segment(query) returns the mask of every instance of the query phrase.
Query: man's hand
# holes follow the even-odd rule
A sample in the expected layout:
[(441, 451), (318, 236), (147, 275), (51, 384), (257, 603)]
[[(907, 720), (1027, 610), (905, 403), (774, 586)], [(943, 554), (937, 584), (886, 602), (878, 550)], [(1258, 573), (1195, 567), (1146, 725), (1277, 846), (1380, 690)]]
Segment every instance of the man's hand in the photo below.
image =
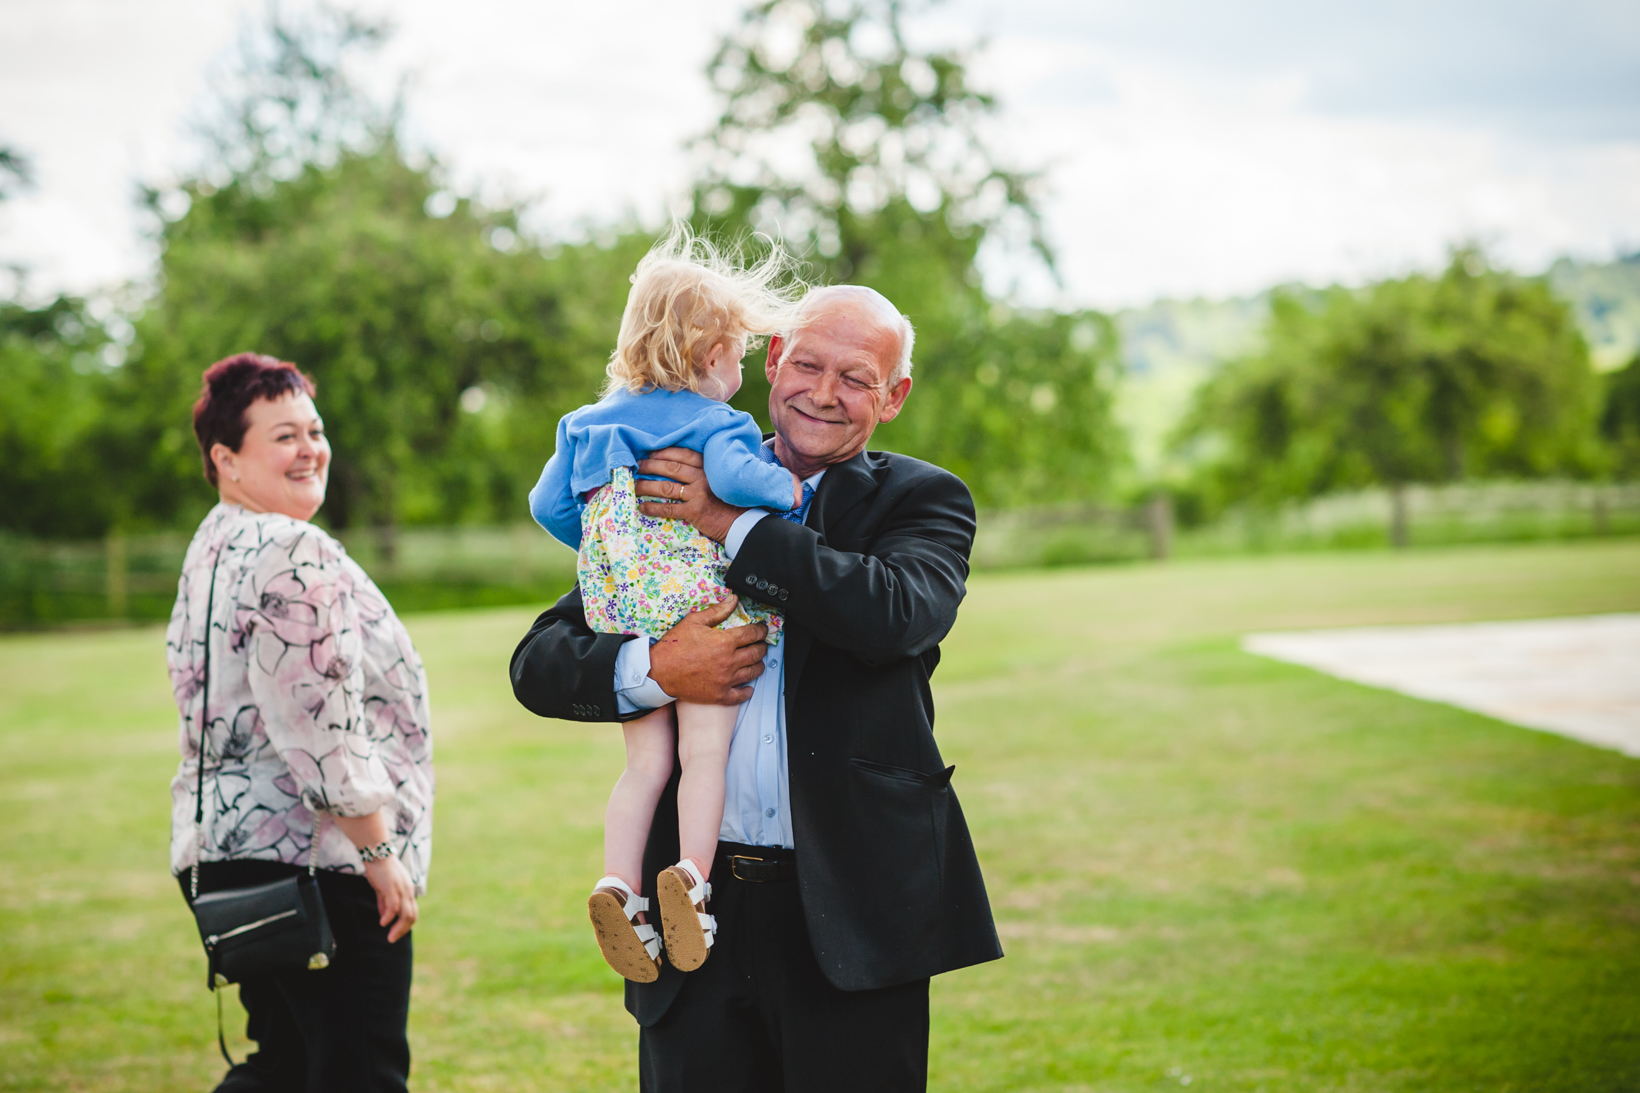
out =
[(685, 616), (650, 649), (650, 677), (672, 698), (701, 704), (738, 705), (751, 697), (751, 683), (762, 673), (767, 627), (761, 622), (720, 631), (715, 627), (734, 611), (739, 599), (732, 595), (717, 604)]
[(663, 498), (667, 500), (640, 502), (639, 509), (644, 515), (654, 518), (674, 518), (686, 521), (707, 537), (721, 543), (726, 537), (736, 518), (746, 510), (725, 504), (712, 493), (704, 471), (702, 454), (689, 449), (673, 447), (657, 451), (638, 464), (639, 473), (662, 476), (673, 481), (638, 479), (634, 491), (641, 497)]

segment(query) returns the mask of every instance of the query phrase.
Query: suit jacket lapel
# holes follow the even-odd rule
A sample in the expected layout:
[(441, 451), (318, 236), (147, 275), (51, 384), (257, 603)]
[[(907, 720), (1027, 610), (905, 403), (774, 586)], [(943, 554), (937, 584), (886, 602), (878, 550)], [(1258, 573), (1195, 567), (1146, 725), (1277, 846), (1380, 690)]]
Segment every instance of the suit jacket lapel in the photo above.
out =
[[(824, 536), (828, 525), (834, 525), (837, 519), (869, 495), (876, 482), (867, 466), (865, 453), (861, 452), (845, 462), (829, 468), (821, 480), (804, 523)], [(812, 645), (812, 636), (803, 627), (789, 626), (785, 629), (787, 647), (785, 691), (789, 703), (794, 695)], [(792, 721), (788, 708), (788, 727)]]

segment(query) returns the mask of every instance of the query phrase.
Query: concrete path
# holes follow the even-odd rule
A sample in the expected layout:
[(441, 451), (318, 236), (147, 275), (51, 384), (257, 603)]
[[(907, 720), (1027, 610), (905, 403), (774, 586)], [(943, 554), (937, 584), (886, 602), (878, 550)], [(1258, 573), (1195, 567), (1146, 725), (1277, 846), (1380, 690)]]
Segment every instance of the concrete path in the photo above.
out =
[(1640, 758), (1640, 614), (1612, 614), (1585, 617), (1477, 624), (1364, 628), (1249, 634), (1242, 647), (1250, 652), (1318, 669), (1338, 677), (1468, 709), (1525, 727), (1557, 734)]

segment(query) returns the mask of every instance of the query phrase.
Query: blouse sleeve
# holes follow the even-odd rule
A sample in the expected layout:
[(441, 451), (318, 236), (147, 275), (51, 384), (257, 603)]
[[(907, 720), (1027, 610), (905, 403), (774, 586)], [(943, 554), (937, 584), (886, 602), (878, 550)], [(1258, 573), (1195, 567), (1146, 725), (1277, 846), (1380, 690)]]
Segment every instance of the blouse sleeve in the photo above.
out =
[(315, 528), (264, 545), (240, 604), (234, 629), (245, 636), (250, 689), (260, 709), (267, 737), (288, 767), (303, 797), (319, 807), (341, 816), (369, 816), (394, 798), (394, 785), (363, 720), (363, 648), (358, 601), (338, 546)]

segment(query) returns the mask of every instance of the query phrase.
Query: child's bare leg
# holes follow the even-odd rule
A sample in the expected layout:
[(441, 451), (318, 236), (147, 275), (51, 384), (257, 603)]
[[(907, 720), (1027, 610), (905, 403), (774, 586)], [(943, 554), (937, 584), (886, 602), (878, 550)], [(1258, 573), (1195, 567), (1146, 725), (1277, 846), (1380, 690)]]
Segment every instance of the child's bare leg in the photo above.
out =
[(725, 770), (739, 707), (678, 702), (676, 706), (678, 726), (678, 754), (681, 766), (678, 800), (681, 855), (693, 861), (703, 876), (709, 876), (719, 837), (725, 801)]
[(619, 877), (637, 893), (642, 894), (642, 859), (655, 809), (671, 773), (675, 739), (673, 707), (666, 706), (623, 724), (627, 759), (625, 768), (610, 796), (606, 812), (604, 869), (606, 874)]

